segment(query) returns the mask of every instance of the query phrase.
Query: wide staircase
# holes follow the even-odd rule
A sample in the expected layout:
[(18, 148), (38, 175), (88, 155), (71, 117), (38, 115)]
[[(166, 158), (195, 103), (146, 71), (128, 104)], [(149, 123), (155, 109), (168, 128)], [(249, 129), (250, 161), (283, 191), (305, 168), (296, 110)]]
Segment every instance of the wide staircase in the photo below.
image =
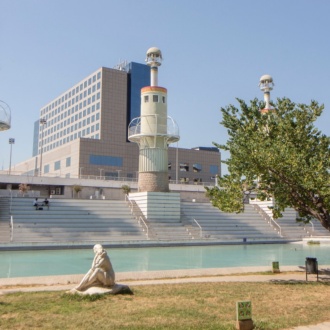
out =
[(229, 240), (241, 240), (245, 241), (254, 240), (279, 240), (281, 237), (276, 230), (257, 213), (251, 205), (245, 203), (245, 209), (243, 213), (225, 213), (214, 207), (209, 203), (181, 202), (181, 211), (183, 220), (189, 227), (193, 236), (197, 238), (207, 239)]
[[(50, 201), (49, 209), (44, 206), (42, 210), (36, 210), (33, 206), (33, 198), (13, 198), (11, 207), (13, 220), (13, 228), (12, 243), (69, 242), (95, 242), (99, 243), (119, 241), (138, 241), (147, 239), (145, 233), (131, 214), (125, 202), (124, 201), (106, 200), (52, 199)], [(1, 238), (1, 242), (8, 242), (8, 232), (5, 238)], [(0, 223), (2, 223), (4, 217), (1, 217)]]
[(297, 215), (296, 211), (292, 208), (287, 208), (283, 213), (283, 217), (276, 219), (276, 222), (281, 226), (284, 236), (289, 237), (303, 238), (308, 237), (324, 237), (328, 236), (330, 239), (330, 232), (322, 226), (320, 222), (316, 219), (305, 225), (303, 222), (295, 222)]
[(286, 208), (282, 214), (283, 216), (277, 219), (273, 219), (272, 211), (271, 208), (274, 202), (270, 201), (266, 201), (254, 200), (252, 205), (254, 205), (261, 210), (264, 215), (265, 213), (267, 218), (266, 221), (267, 221), (280, 231), (281, 235), (286, 238), (293, 239), (301, 239), (311, 237), (330, 237), (330, 232), (322, 226), (318, 220), (314, 219), (310, 223), (306, 224), (302, 222), (296, 222), (297, 212), (292, 208)]

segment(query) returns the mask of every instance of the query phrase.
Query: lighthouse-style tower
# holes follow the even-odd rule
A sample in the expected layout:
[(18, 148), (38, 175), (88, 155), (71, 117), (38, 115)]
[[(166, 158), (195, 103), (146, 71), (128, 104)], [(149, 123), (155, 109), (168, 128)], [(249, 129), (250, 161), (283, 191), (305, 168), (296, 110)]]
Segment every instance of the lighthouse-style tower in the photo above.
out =
[(151, 68), (151, 86), (144, 87), (141, 91), (141, 117), (133, 119), (129, 126), (128, 140), (139, 144), (139, 167), (138, 192), (169, 192), (168, 173), (168, 145), (179, 140), (179, 133), (178, 126), (172, 118), (167, 116), (167, 89), (158, 86), (158, 68), (161, 64), (162, 60), (162, 53), (158, 48), (152, 47), (147, 52), (146, 62)]
[(147, 50), (146, 63), (151, 67), (151, 86), (147, 86), (141, 89), (141, 116), (132, 120), (128, 129), (128, 139), (139, 144), (139, 163), (138, 186), (138, 193), (129, 193), (129, 198), (137, 203), (146, 218), (158, 221), (163, 221), (180, 219), (180, 194), (169, 192), (168, 165), (168, 145), (179, 140), (179, 130), (175, 121), (167, 115), (167, 92), (166, 88), (158, 86), (158, 69), (161, 65), (162, 61), (162, 54), (159, 48), (153, 47)]
[(264, 92), (264, 96), (265, 108), (261, 110), (260, 109), (261, 113), (266, 113), (271, 110), (272, 110), (272, 108), (270, 104), (270, 92), (273, 88), (274, 84), (273, 79), (270, 75), (263, 75), (260, 79), (259, 86), (262, 92), (263, 91)]

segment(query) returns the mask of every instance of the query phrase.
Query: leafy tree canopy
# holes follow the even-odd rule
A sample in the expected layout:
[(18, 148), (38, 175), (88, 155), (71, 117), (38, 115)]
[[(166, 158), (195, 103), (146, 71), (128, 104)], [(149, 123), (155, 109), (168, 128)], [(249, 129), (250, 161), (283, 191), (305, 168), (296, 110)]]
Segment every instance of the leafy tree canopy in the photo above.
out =
[(272, 110), (262, 113), (264, 103), (256, 99), (251, 101), (249, 105), (238, 98), (239, 108), (232, 105), (220, 109), (223, 115), (222, 125), (227, 128), (229, 138), (225, 146), (214, 143), (219, 149), (230, 151), (230, 158), (222, 163), (227, 163), (229, 174), (219, 179), (219, 187), (207, 188), (207, 193), (213, 205), (224, 211), (231, 212), (241, 212), (244, 192), (253, 190), (261, 200), (271, 197), (275, 197), (275, 205), (273, 209), (274, 218), (281, 217), (282, 213), (286, 207), (293, 207), (299, 213), (299, 220), (308, 222), (312, 218), (318, 219), (325, 228), (330, 229), (330, 219), (329, 215), (330, 205), (330, 138), (321, 133), (314, 125), (315, 120), (322, 114), (324, 106), (312, 100), (309, 105), (303, 104), (296, 104), (287, 98), (278, 99)]

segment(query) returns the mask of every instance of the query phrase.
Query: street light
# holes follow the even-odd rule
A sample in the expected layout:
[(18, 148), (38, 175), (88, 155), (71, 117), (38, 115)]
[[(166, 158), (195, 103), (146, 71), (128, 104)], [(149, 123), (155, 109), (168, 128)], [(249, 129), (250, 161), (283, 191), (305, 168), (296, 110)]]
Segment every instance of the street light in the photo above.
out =
[(41, 144), (40, 159), (39, 176), (41, 176), (42, 172), (42, 162), (43, 148), (43, 144), (44, 130), (44, 126), (47, 122), (46, 118), (41, 118), (39, 122), (42, 127)]
[(11, 173), (11, 169), (12, 153), (12, 146), (15, 142), (15, 139), (13, 138), (9, 138), (10, 150), (10, 156), (9, 171), (9, 176)]

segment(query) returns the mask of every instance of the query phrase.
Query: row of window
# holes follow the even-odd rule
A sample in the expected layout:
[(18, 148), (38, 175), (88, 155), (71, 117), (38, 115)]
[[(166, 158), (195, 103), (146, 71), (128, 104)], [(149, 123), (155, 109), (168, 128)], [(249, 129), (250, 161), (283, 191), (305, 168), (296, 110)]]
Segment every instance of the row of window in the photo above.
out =
[[(160, 103), (160, 100), (159, 95), (152, 95), (152, 102), (155, 103)], [(149, 95), (145, 95), (144, 98), (144, 102), (147, 103), (149, 102)], [(163, 104), (164, 102), (165, 104), (166, 100), (165, 96), (161, 96), (161, 100)]]
[[(52, 118), (56, 119), (58, 120), (63, 119), (63, 115), (66, 116), (67, 111), (64, 111), (69, 108), (68, 112), (70, 112), (70, 108), (72, 104), (72, 110), (71, 108), (72, 114), (75, 110), (77, 111), (82, 108), (82, 106), (90, 105), (90, 104), (95, 102), (96, 100), (100, 99), (100, 92), (87, 98), (92, 92), (93, 91), (97, 89), (99, 90), (101, 85), (99, 83), (92, 88), (91, 87), (90, 92), (81, 93), (80, 96), (77, 96), (71, 100), (70, 100), (61, 106), (57, 108), (51, 112), (45, 115), (41, 111), (41, 116), (47, 120), (48, 121)], [(86, 98), (87, 99), (83, 100), (82, 99), (86, 97)], [(82, 101), (78, 104), (79, 100)], [(77, 105), (74, 107), (75, 103)]]
[(63, 145), (76, 139), (82, 137), (87, 138), (100, 140), (100, 135), (99, 133), (88, 136), (90, 134), (94, 132), (95, 131), (94, 126), (91, 126), (86, 129), (79, 132), (77, 132), (67, 137), (52, 143), (44, 147), (43, 148), (43, 152), (49, 151), (53, 149)]
[[(63, 129), (61, 128), (65, 127), (70, 124), (70, 120), (64, 123), (62, 123), (57, 126), (52, 127), (44, 133), (43, 141), (43, 145), (51, 142), (57, 138), (57, 139), (68, 134), (88, 125), (92, 124), (97, 121), (98, 122), (100, 118), (100, 114), (98, 113), (95, 115), (93, 115), (76, 123), (75, 124)], [(42, 132), (40, 138), (39, 146), (41, 146)], [(100, 123), (97, 123), (97, 131), (99, 128)], [(56, 134), (56, 131), (60, 131), (58, 132)]]
[[(73, 97), (80, 92), (81, 92), (85, 89), (88, 89), (83, 93), (87, 95), (88, 95), (94, 91), (92, 90), (99, 89), (100, 87), (100, 82), (98, 82), (95, 88), (93, 87), (96, 85), (90, 86), (98, 80), (101, 79), (101, 72), (97, 72), (99, 73), (93, 75), (93, 76), (86, 79), (86, 80), (75, 87), (70, 91), (66, 93), (41, 110), (41, 116), (43, 116), (59, 105), (60, 105), (72, 97)], [(79, 96), (80, 100), (82, 97), (80, 96), (82, 93)], [(62, 106), (60, 110), (63, 110)], [(55, 111), (53, 115), (53, 111), (52, 114), (53, 116), (55, 113)], [(58, 108), (57, 111), (59, 111)]]
[[(179, 170), (182, 172), (189, 172), (189, 167), (190, 169), (189, 163), (180, 163), (179, 166)], [(202, 165), (196, 163), (192, 165), (193, 172), (195, 172), (197, 173), (202, 171)], [(210, 165), (210, 173), (215, 175), (218, 174), (219, 169), (217, 165)], [(172, 170), (172, 164), (170, 161), (168, 164), (168, 170)]]
[[(75, 132), (76, 133), (72, 134), (72, 139), (70, 139), (70, 141), (74, 139), (87, 136), (97, 131), (99, 131), (100, 127), (100, 126), (99, 122), (94, 125), (87, 127), (87, 128), (80, 131), (76, 131), (79, 129), (86, 126), (85, 123), (83, 126), (81, 122), (78, 123), (80, 124), (76, 124), (50, 136), (44, 140), (44, 145), (43, 147), (45, 151), (45, 149), (49, 143), (51, 144), (52, 142), (62, 138), (71, 133)], [(40, 148), (41, 146), (41, 141), (40, 143)], [(61, 141), (56, 141), (59, 142)]]
[[(57, 160), (59, 161), (55, 161), (53, 165), (53, 170), (56, 171), (61, 169), (61, 160)], [(48, 164), (44, 165), (43, 173), (45, 173), (45, 174), (50, 172), (50, 166), (51, 165)], [(71, 165), (71, 157), (67, 157), (65, 161), (65, 165), (66, 167), (70, 167)]]
[[(66, 119), (60, 123), (49, 128), (43, 132), (43, 128), (42, 127), (39, 136), (39, 150), (41, 147), (41, 145), (47, 146), (47, 144), (51, 143), (57, 139), (60, 139), (66, 135), (74, 132), (95, 122), (100, 120), (100, 101), (97, 104), (84, 110), (77, 114)], [(88, 135), (94, 132), (99, 130), (99, 123), (96, 123), (95, 128), (94, 125), (90, 126), (90, 129), (80, 133), (79, 135), (73, 135), (73, 139)], [(91, 116), (90, 114), (91, 112), (97, 112)], [(75, 124), (68, 127), (67, 126), (75, 122)], [(55, 147), (54, 146), (50, 148), (50, 150)], [(41, 142), (42, 138), (44, 140)]]
[[(65, 111), (60, 114), (60, 113), (56, 111), (54, 115), (47, 115), (43, 117), (46, 121), (48, 125), (46, 126), (52, 125), (64, 119), (71, 114), (73, 114), (94, 103), (101, 98), (101, 93), (99, 92), (95, 95), (94, 95), (74, 106), (73, 106), (66, 111)], [(94, 107), (94, 112), (95, 110), (95, 104)], [(74, 105), (74, 102), (71, 104)], [(71, 105), (70, 103), (69, 108)], [(67, 107), (64, 108), (67, 109)], [(53, 119), (50, 118), (54, 117), (53, 118)]]

